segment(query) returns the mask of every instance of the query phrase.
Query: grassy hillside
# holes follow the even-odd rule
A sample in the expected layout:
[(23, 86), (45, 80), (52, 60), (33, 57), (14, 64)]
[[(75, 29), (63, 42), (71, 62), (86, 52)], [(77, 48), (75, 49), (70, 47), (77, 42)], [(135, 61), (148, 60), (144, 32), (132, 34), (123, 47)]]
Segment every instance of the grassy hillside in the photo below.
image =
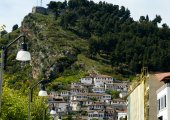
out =
[[(48, 5), (48, 10), (54, 13), (57, 21), (59, 21), (60, 26), (65, 29), (73, 32), (80, 37), (88, 39), (89, 45), (89, 56), (95, 59), (99, 55), (100, 57), (107, 56), (108, 61), (107, 62), (114, 67), (118, 67), (122, 69), (127, 65), (128, 74), (134, 74), (139, 72), (143, 66), (148, 67), (149, 71), (170, 71), (170, 65), (169, 61), (170, 55), (169, 49), (170, 51), (170, 31), (169, 26), (165, 23), (161, 23), (162, 19), (160, 15), (156, 15), (154, 19), (150, 19), (148, 15), (144, 16), (140, 16), (140, 20), (134, 21), (129, 10), (123, 6), (114, 5), (104, 2), (100, 2), (97, 4), (92, 1), (84, 0), (69, 0), (67, 4), (64, 2), (57, 2), (51, 1)], [(125, 74), (125, 71), (118, 70), (123, 74)], [(158, 28), (158, 24), (162, 24), (162, 26)]]
[(17, 52), (16, 48), (19, 48), (19, 42), (15, 44), (9, 49), (8, 53), (7, 68), (7, 72), (5, 72), (10, 78), (7, 83), (9, 87), (15, 89), (19, 89), (26, 93), (26, 89), (31, 83), (34, 79), (38, 79), (47, 78), (53, 82), (50, 89), (54, 88), (60, 83), (65, 84), (65, 85), (74, 81), (79, 81), (81, 77), (83, 77), (93, 72), (101, 74), (106, 74), (122, 80), (125, 80), (124, 76), (114, 71), (110, 64), (106, 63), (107, 59), (97, 55), (95, 59), (91, 59), (89, 56), (89, 39), (83, 38), (77, 35), (72, 31), (62, 28), (59, 24), (59, 20), (55, 18), (54, 14), (44, 15), (40, 14), (36, 13), (37, 14), (28, 14), (23, 20), (21, 28), (3, 36), (0, 40), (1, 46), (5, 45), (17, 37), (21, 32), (19, 31), (25, 31), (27, 38), (28, 48), (31, 53), (32, 57), (31, 63), (27, 62), (25, 63), (21, 63), (15, 60), (15, 56)]

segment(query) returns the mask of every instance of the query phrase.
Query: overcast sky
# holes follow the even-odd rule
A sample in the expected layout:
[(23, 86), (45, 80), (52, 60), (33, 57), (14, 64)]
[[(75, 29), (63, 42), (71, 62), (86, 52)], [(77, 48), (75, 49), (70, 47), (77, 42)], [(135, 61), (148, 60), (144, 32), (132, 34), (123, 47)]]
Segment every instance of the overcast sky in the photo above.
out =
[[(134, 20), (138, 20), (140, 16), (144, 15), (144, 16), (148, 14), (150, 19), (156, 18), (155, 17), (156, 14), (161, 16), (163, 20), (161, 24), (166, 23), (170, 26), (170, 15), (169, 13), (170, 9), (169, 4), (170, 6), (170, 0), (102, 0), (102, 1), (106, 1), (106, 2), (122, 6), (124, 6), (129, 9), (131, 13), (131, 17), (135, 18), (134, 19)], [(17, 24), (20, 25), (25, 15), (32, 11), (32, 7), (38, 5), (40, 5), (40, 0), (0, 0), (0, 25), (4, 24), (6, 25), (6, 29), (8, 32), (11, 31), (13, 25)], [(51, 1), (49, 0), (42, 0), (43, 6), (44, 7)], [(100, 0), (92, 0), (95, 2), (99, 2)], [(64, 1), (62, 0), (52, 0), (55, 1)]]

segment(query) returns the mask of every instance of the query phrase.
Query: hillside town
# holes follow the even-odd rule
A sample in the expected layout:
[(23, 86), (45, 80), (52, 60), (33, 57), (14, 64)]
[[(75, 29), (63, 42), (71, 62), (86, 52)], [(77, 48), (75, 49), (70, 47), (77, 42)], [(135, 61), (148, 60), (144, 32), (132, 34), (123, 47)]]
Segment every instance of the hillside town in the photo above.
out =
[[(120, 120), (127, 117), (127, 106), (126, 99), (123, 99), (127, 96), (128, 90), (128, 86), (129, 82), (125, 81), (120, 81), (113, 78), (111, 76), (98, 74), (90, 74), (90, 75), (83, 78), (81, 78), (80, 82), (75, 83), (71, 83), (70, 90), (71, 91), (52, 92), (50, 93), (49, 98), (49, 104), (52, 104), (57, 112), (60, 112), (58, 117), (60, 118), (65, 115), (70, 114), (74, 117), (79, 117), (79, 119), (89, 120), (96, 119), (102, 120), (103, 119), (116, 120)], [(119, 95), (120, 96), (116, 99), (112, 99), (112, 96), (109, 94), (107, 94), (107, 91), (118, 91)]]
[[(57, 111), (56, 119), (61, 119), (70, 114), (74, 119), (89, 120), (143, 120), (147, 118), (149, 120), (169, 120), (170, 116), (169, 105), (170, 101), (169, 94), (170, 88), (169, 84), (170, 78), (170, 73), (158, 73), (150, 74), (144, 69), (141, 74), (136, 77), (137, 81), (129, 83), (128, 81), (120, 81), (113, 78), (111, 76), (98, 74), (88, 74), (90, 75), (80, 79), (80, 82), (75, 83), (71, 83), (70, 91), (62, 91), (60, 92), (54, 91), (50, 93), (48, 101), (51, 106), (52, 107), (48, 109), (53, 109)], [(118, 98), (112, 98), (112, 95), (106, 91), (118, 91), (119, 93)]]
[[(145, 4), (147, 2), (128, 2), (104, 0), (66, 0), (50, 1), (36, 0), (37, 4), (33, 6), (34, 2), (28, 0), (22, 1), (14, 0), (12, 3), (10, 0), (2, 1), (0, 7), (2, 12), (0, 24), (0, 84), (0, 120), (95, 120), (170, 120), (170, 51), (170, 29), (168, 25), (163, 19), (167, 20), (167, 14), (163, 15), (169, 10), (161, 10), (160, 6), (164, 8), (170, 8), (165, 6), (166, 2), (152, 2)], [(20, 19), (20, 11), (24, 16)], [(38, 86), (40, 86), (40, 90), (37, 96)], [(7, 27), (14, 25), (11, 30)], [(29, 11), (30, 4), (33, 10)], [(42, 4), (46, 3), (46, 7)], [(24, 13), (27, 9), (28, 13)], [(1, 21), (4, 17), (5, 21)]]

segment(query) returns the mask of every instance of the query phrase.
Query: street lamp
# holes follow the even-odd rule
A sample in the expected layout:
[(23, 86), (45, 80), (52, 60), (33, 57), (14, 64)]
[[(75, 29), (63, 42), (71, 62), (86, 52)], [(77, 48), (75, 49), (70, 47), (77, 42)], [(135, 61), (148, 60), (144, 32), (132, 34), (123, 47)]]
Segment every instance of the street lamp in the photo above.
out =
[(27, 61), (31, 60), (31, 56), (29, 52), (27, 50), (27, 45), (24, 41), (21, 45), (21, 49), (22, 50), (18, 51), (16, 59), (20, 61)]
[(46, 89), (45, 91), (45, 86), (42, 84), (39, 85), (41, 86), (38, 96), (43, 96), (41, 97), (45, 96), (48, 96)]
[(54, 106), (54, 102), (51, 110), (50, 112), (50, 116), (51, 114), (52, 116), (57, 114)]
[(54, 106), (54, 102), (52, 105), (52, 110), (51, 108), (50, 115), (51, 115), (53, 120), (54, 120), (55, 116), (56, 118), (57, 113)]
[[(28, 103), (28, 120), (30, 120), (30, 117), (31, 115), (30, 115), (30, 103), (32, 102), (32, 95), (33, 95), (33, 90), (39, 83), (41, 87), (41, 90), (39, 92), (38, 96), (45, 97), (45, 96), (48, 96), (47, 92), (45, 91), (45, 87), (44, 84), (48, 83), (49, 82), (49, 80), (42, 80), (37, 82), (37, 83), (34, 84), (29, 88), (29, 101), (28, 101), (29, 103)], [(44, 117), (44, 116), (43, 116)], [(44, 119), (44, 118), (43, 119)]]
[(62, 120), (61, 115), (62, 117), (61, 113), (61, 111), (62, 113), (61, 108), (58, 108), (56, 113), (56, 110), (53, 102), (52, 104), (52, 108), (50, 112), (50, 116), (51, 115), (53, 120), (54, 120), (54, 119), (57, 115), (58, 113), (58, 120)]
[(29, 61), (31, 60), (31, 56), (29, 52), (27, 50), (27, 44), (25, 42), (25, 36), (26, 38), (25, 34), (22, 34), (19, 36), (7, 45), (3, 47), (2, 46), (1, 55), (1, 62), (0, 66), (1, 64), (0, 68), (1, 66), (0, 73), (0, 110), (1, 112), (2, 100), (2, 89), (3, 77), (3, 73), (6, 67), (7, 53), (9, 47), (21, 38), (23, 38), (23, 43), (21, 45), (21, 49), (17, 54), (17, 55), (16, 59), (20, 61)]
[(58, 120), (62, 120), (61, 115), (62, 117), (61, 112), (62, 112), (60, 107), (59, 109), (58, 107)]

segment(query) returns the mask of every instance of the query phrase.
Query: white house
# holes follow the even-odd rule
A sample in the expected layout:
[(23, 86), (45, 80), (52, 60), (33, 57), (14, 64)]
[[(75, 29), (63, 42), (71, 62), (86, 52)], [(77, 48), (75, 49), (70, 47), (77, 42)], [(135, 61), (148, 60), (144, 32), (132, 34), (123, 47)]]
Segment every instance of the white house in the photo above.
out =
[(104, 86), (104, 83), (113, 83), (113, 78), (111, 76), (98, 74), (89, 74), (91, 75), (84, 77), (86, 78), (81, 78), (81, 83), (86, 84), (94, 84), (96, 86)]
[(94, 86), (92, 90), (94, 93), (105, 93), (105, 88), (103, 87), (98, 86)]
[(73, 95), (74, 95), (82, 93), (88, 93), (88, 89), (86, 88), (82, 88), (76, 87), (78, 88), (72, 88), (70, 92), (72, 96)]
[(159, 120), (169, 120), (170, 118), (170, 83), (166, 83), (166, 84), (161, 87), (161, 88), (157, 90), (157, 111), (158, 109), (157, 113), (157, 116)]
[(70, 91), (64, 90), (60, 92), (60, 96), (65, 97), (71, 96), (70, 95)]
[(116, 120), (115, 110), (113, 108), (104, 106), (107, 108), (102, 109), (102, 107), (99, 111), (99, 109), (93, 110), (88, 110), (88, 120), (92, 120), (94, 118), (100, 120), (105, 120), (103, 119), (112, 120)]
[(86, 84), (92, 84), (93, 80), (93, 78), (89, 76), (84, 77), (86, 78), (81, 78), (81, 83)]
[(50, 105), (54, 104), (54, 106), (56, 109), (60, 109), (60, 112), (66, 112), (67, 110), (68, 103), (64, 101), (48, 101), (49, 106)]
[(125, 105), (127, 104), (126, 101), (127, 100), (120, 99), (113, 99), (112, 102), (112, 104), (118, 104), (121, 105), (119, 104), (123, 105), (121, 104)]
[(97, 93), (82, 93), (84, 94), (80, 94), (72, 95), (70, 99), (73, 100), (84, 100), (91, 99), (95, 98), (97, 100), (101, 100), (102, 101), (107, 100), (111, 100), (111, 95), (107, 94)]
[(165, 84), (155, 92), (157, 92), (157, 116), (158, 120), (170, 120), (170, 71), (169, 73), (165, 73), (160, 76), (157, 77), (161, 78), (159, 80), (164, 82)]
[(94, 102), (90, 105), (88, 105), (88, 110), (99, 110), (104, 109), (104, 105), (106, 105), (102, 102)]
[(97, 86), (104, 86), (104, 83), (107, 83), (105, 84), (109, 83), (113, 83), (113, 78), (111, 76), (105, 75), (95, 74), (94, 76), (93, 74), (94, 85)]
[(89, 110), (88, 113), (88, 120), (93, 120), (91, 119), (95, 118), (99, 120), (103, 120), (104, 116), (104, 111), (102, 110)]
[(117, 120), (122, 120), (126, 118), (127, 116), (127, 110), (116, 110), (117, 116)]

